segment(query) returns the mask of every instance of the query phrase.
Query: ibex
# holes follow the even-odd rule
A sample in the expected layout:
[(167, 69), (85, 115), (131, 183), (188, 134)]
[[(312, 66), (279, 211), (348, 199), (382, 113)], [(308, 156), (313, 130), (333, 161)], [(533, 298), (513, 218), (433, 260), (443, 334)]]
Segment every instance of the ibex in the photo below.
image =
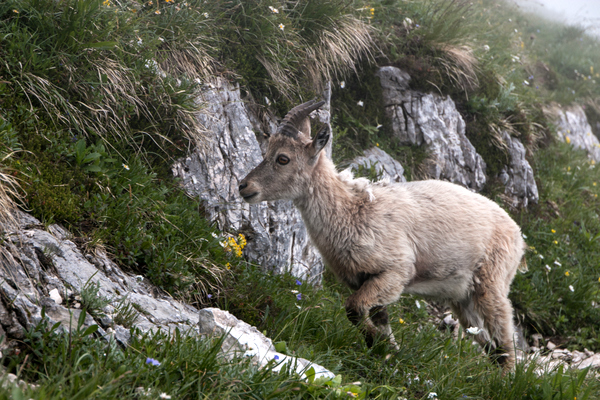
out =
[(269, 139), (267, 151), (263, 161), (243, 179), (239, 187), (240, 194), (247, 203), (287, 199), (292, 200), (301, 213), (312, 241), (335, 276), (355, 291), (345, 302), (348, 319), (361, 329), (369, 347), (377, 337), (387, 339), (397, 348), (389, 323), (386, 306), (398, 300), (402, 293), (416, 294), (446, 301), (464, 328), (476, 327), (482, 330), (475, 337), (497, 362), (509, 369), (515, 362), (513, 312), (508, 296), (509, 288), (523, 257), (525, 246), (519, 227), (502, 208), (492, 201), (463, 187), (443, 181), (431, 180), (391, 184), (387, 182), (369, 183), (365, 178), (353, 179), (351, 174), (337, 172), (331, 160), (320, 153), (330, 138), (330, 129), (325, 124), (311, 140), (309, 114), (324, 104), (313, 100), (293, 108), (285, 117), (275, 133)]

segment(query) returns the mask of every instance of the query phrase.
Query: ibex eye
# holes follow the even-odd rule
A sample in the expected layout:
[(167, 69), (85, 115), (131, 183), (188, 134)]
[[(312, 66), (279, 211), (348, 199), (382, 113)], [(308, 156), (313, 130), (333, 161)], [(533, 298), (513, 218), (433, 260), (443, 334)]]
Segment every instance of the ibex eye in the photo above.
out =
[(290, 160), (287, 156), (283, 155), (279, 155), (276, 160), (278, 164), (283, 165), (284, 165), (288, 164)]

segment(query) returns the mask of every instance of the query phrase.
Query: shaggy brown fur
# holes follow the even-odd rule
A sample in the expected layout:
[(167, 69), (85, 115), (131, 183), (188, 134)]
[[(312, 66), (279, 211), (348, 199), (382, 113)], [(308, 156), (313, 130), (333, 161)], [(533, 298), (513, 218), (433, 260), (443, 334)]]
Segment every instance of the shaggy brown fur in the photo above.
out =
[(309, 112), (319, 107), (321, 103), (308, 102), (290, 111), (294, 118), (287, 117), (279, 132), (271, 137), (264, 161), (243, 180), (240, 186), (240, 194), (249, 203), (290, 198), (300, 211), (311, 238), (329, 267), (337, 277), (355, 291), (345, 302), (349, 320), (361, 327), (370, 346), (376, 336), (386, 338), (397, 348), (389, 323), (386, 306), (398, 300), (402, 293), (411, 293), (448, 301), (464, 328), (477, 327), (483, 331), (475, 337), (486, 349), (502, 354), (496, 358), (508, 368), (514, 364), (515, 356), (513, 338), (514, 332), (512, 308), (508, 296), (509, 288), (523, 256), (525, 246), (519, 227), (497, 204), (462, 187), (446, 182), (433, 180), (394, 184), (383, 182), (371, 184), (364, 179), (353, 179), (348, 172), (338, 173), (330, 160), (320, 152), (330, 138), (327, 125), (312, 140), (309, 132), (300, 132), (297, 127), (308, 130), (306, 120)]

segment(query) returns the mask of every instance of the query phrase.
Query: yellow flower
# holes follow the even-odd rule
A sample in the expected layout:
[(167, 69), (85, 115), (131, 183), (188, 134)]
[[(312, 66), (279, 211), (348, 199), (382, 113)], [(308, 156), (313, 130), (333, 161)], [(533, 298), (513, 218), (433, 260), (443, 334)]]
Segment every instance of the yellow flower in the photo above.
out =
[(230, 263), (226, 263), (226, 269), (230, 270), (231, 268), (231, 267)]
[(600, 281), (600, 276), (598, 279), (599, 283)]
[(570, 271), (566, 271), (565, 274), (565, 276), (570, 276)]
[(557, 242), (555, 239), (554, 244), (558, 244), (558, 240)]
[(374, 7), (373, 9), (372, 7), (370, 10), (371, 15), (374, 15), (375, 11)]
[(18, 10), (14, 9), (13, 8), (13, 12), (18, 14), (20, 12)]
[(162, 13), (161, 12), (160, 10), (156, 10), (155, 13), (156, 14), (158, 15)]
[[(404, 324), (406, 322), (401, 318), (399, 318), (399, 320), (400, 324)], [(600, 282), (600, 277), (599, 280)]]
[(376, 146), (379, 147), (379, 143), (376, 143)]
[(593, 186), (597, 186), (597, 183), (595, 182), (593, 182)]
[(556, 233), (556, 232), (553, 228), (551, 231), (552, 233)]
[(105, 0), (102, 4), (105, 6), (110, 6), (110, 2), (109, 0)]
[(567, 135), (565, 138), (566, 143), (569, 144), (570, 144), (571, 141), (569, 137)]

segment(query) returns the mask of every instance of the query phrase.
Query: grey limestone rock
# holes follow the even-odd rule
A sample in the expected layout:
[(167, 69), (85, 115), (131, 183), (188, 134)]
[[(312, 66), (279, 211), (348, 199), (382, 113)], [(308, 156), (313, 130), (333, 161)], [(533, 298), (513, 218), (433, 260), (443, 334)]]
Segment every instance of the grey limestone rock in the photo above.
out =
[(377, 147), (372, 148), (364, 151), (362, 156), (356, 157), (349, 167), (355, 172), (357, 172), (360, 166), (369, 169), (374, 168), (379, 179), (386, 179), (392, 182), (406, 182), (406, 178), (404, 176), (404, 170), (401, 164), (384, 151)]
[[(208, 218), (216, 222), (221, 231), (241, 231), (246, 233), (248, 243), (243, 252), (248, 259), (278, 273), (285, 271), (314, 283), (319, 283), (324, 268), (319, 254), (311, 244), (300, 214), (290, 201), (265, 202), (252, 205), (245, 203), (238, 194), (239, 182), (256, 166), (262, 161), (261, 146), (254, 131), (259, 128), (259, 118), (241, 98), (239, 87), (234, 87), (223, 79), (216, 79), (214, 84), (207, 86), (201, 93), (199, 100), (208, 107), (196, 116), (209, 134), (210, 140), (206, 147), (196, 149), (186, 158), (175, 163), (172, 169), (175, 176), (181, 178), (184, 188), (190, 195), (197, 196), (202, 200)], [(317, 114), (321, 122), (329, 123), (328, 104)], [(276, 121), (271, 119), (261, 126), (267, 126), (271, 134), (275, 132)]]
[(376, 74), (379, 78), (383, 91), (384, 104), (386, 112), (391, 121), (393, 133), (399, 138), (402, 143), (421, 146), (425, 146), (429, 154), (426, 164), (426, 173), (430, 178), (447, 180), (478, 191), (482, 189), (486, 181), (485, 168), (485, 163), (465, 135), (465, 122), (456, 109), (454, 102), (448, 97), (443, 97), (437, 94), (426, 94), (410, 90), (409, 86), (410, 76), (405, 72), (395, 67), (388, 66), (380, 68)]
[(574, 105), (564, 108), (557, 105), (553, 105), (544, 110), (546, 114), (556, 125), (556, 131), (558, 139), (564, 142), (570, 143), (574, 148), (585, 150), (590, 158), (597, 162), (600, 161), (600, 143), (598, 139), (594, 134), (583, 109), (580, 105)]
[(302, 358), (289, 356), (276, 351), (272, 341), (261, 333), (254, 327), (238, 319), (228, 312), (215, 308), (206, 308), (199, 311), (199, 321), (200, 333), (209, 337), (220, 337), (225, 335), (221, 349), (224, 355), (229, 358), (236, 357), (251, 357), (260, 367), (264, 367), (270, 362), (274, 362), (273, 370), (277, 371), (289, 364), (301, 377), (306, 378), (305, 372), (312, 367), (315, 372), (315, 378), (323, 377), (334, 378), (334, 374), (322, 366)]
[(509, 158), (509, 165), (505, 166), (499, 174), (499, 178), (505, 186), (505, 194), (510, 205), (515, 208), (520, 207), (526, 207), (530, 202), (537, 203), (539, 199), (539, 195), (532, 168), (525, 157), (526, 151), (522, 143), (516, 138), (511, 137), (507, 132), (503, 132), (503, 139), (507, 147)]

